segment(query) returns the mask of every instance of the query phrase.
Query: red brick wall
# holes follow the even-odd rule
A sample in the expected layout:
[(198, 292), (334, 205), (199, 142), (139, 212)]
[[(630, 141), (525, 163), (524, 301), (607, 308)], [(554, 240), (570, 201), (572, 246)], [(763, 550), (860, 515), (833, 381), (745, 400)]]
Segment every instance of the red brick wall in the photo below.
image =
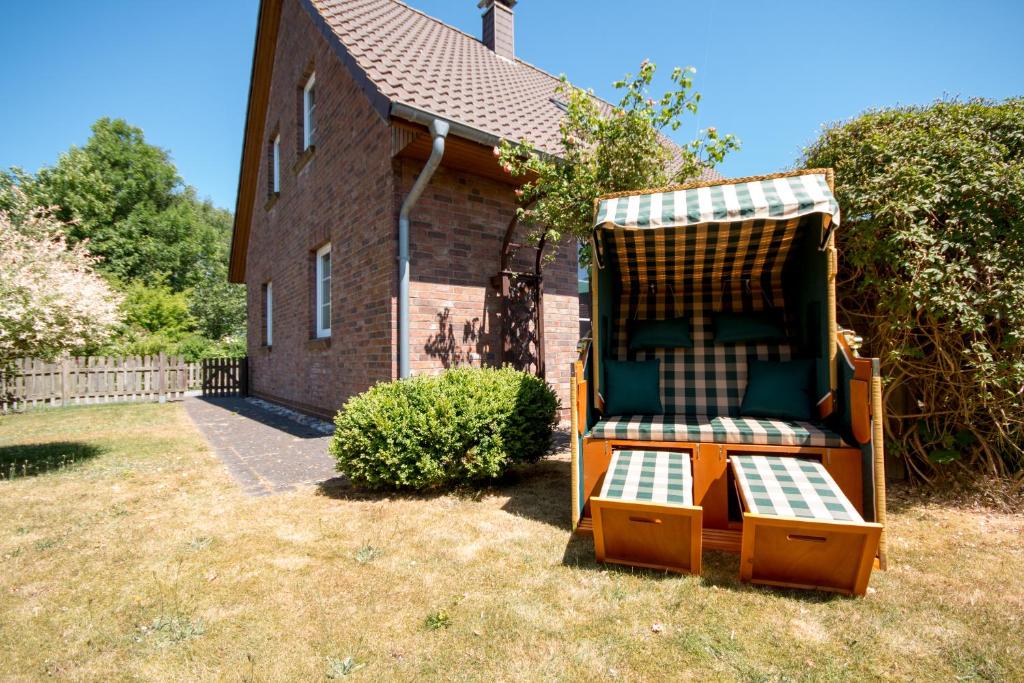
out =
[[(386, 203), (391, 196), (390, 128), (374, 110), (298, 1), (284, 2), (265, 128), (265, 146), (275, 128), (281, 127), (281, 193), (271, 209), (265, 208), (269, 186), (267, 156), (263, 154), (246, 266), (249, 312), (249, 350), (253, 392), (304, 409), (332, 414), (348, 396), (392, 375), (392, 313), (389, 304), (395, 277), (395, 223), (391, 206)], [(329, 342), (312, 341), (312, 251), (327, 241), (332, 242), (332, 336)], [(301, 170), (293, 171), (300, 156), (301, 88), (312, 64), (316, 73), (316, 150)], [(274, 318), (273, 349), (263, 347), (262, 283), (273, 280)]]
[[(494, 365), (501, 359), (501, 300), (489, 281), (499, 270), (502, 239), (516, 206), (512, 187), (477, 175), (440, 167), (411, 214), (410, 331), (411, 366), (414, 373), (433, 372), (456, 365)], [(545, 323), (546, 379), (556, 388), (564, 406), (568, 407), (569, 371), (578, 337), (578, 306), (575, 249), (563, 245), (556, 260), (545, 267)], [(422, 162), (397, 159), (395, 165), (396, 203), (408, 192), (422, 168)]]
[[(401, 202), (423, 166), (421, 162), (390, 158), (390, 131), (297, 1), (284, 2), (263, 145), (278, 129), (281, 135), (281, 192), (268, 209), (269, 155), (262, 156), (246, 269), (249, 311), (250, 388), (254, 394), (324, 415), (332, 415), (348, 397), (397, 374), (397, 219)], [(498, 271), (502, 236), (514, 209), (513, 188), (490, 179), (441, 167), (411, 214), (411, 365), (414, 373), (435, 372), (447, 366), (493, 364), (500, 358), (500, 302), (490, 280)], [(575, 250), (568, 246), (545, 270), (546, 375), (567, 408), (569, 372), (578, 334), (578, 315)], [(313, 339), (312, 307), (313, 251), (329, 240), (332, 245), (332, 334), (329, 341)], [(296, 172), (300, 156), (301, 89), (312, 65), (316, 73), (316, 151)], [(264, 345), (263, 284), (273, 281), (273, 348)]]

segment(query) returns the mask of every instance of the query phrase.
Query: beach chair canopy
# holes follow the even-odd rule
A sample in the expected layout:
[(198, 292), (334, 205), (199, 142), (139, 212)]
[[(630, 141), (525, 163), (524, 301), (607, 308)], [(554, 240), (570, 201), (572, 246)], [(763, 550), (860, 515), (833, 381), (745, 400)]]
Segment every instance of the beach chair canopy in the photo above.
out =
[(644, 193), (626, 193), (599, 199), (594, 227), (598, 229), (631, 229), (676, 228), (714, 222), (733, 222), (753, 220), (788, 220), (811, 214), (827, 214), (837, 226), (840, 219), (839, 206), (831, 191), (825, 170), (810, 171), (758, 179), (739, 179), (708, 186), (672, 188)]
[[(824, 249), (840, 219), (838, 203), (832, 193), (828, 171), (818, 170), (769, 177), (740, 179), (707, 186), (685, 186), (602, 197), (595, 205), (594, 237), (596, 276), (606, 301), (600, 308), (597, 326), (603, 356), (615, 360), (661, 360), (661, 403), (668, 414), (737, 417), (747, 383), (747, 365), (750, 360), (786, 360), (799, 356), (819, 359), (815, 385), (818, 398), (829, 392), (827, 280), (828, 256)], [(714, 315), (723, 312), (748, 315), (763, 312), (785, 319), (791, 338), (781, 341), (722, 345), (714, 341)], [(633, 351), (628, 348), (630, 326), (636, 321), (669, 319), (687, 315), (693, 337), (693, 348)]]

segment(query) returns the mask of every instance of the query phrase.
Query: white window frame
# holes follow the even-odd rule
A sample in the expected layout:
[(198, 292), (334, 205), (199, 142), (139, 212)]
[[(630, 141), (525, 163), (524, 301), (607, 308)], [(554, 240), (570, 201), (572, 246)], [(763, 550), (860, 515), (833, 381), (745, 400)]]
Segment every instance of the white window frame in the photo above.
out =
[[(333, 267), (333, 259), (330, 259), (326, 274), (323, 267), (324, 256), (331, 256), (331, 244), (327, 243), (316, 251), (315, 303), (316, 337), (321, 338), (331, 337), (331, 323), (330, 319), (331, 313), (331, 271)], [(326, 302), (324, 298), (326, 288)], [(326, 305), (326, 317), (324, 309)]]
[[(303, 88), (303, 151), (308, 149), (314, 144), (315, 106), (315, 71), (309, 78)], [(310, 94), (313, 90), (312, 101)]]
[(280, 134), (277, 134), (272, 143), (272, 191), (276, 194), (280, 192)]
[(273, 288), (272, 281), (266, 282), (265, 307), (265, 313), (266, 323), (265, 334), (265, 342), (267, 347), (272, 347), (273, 343)]

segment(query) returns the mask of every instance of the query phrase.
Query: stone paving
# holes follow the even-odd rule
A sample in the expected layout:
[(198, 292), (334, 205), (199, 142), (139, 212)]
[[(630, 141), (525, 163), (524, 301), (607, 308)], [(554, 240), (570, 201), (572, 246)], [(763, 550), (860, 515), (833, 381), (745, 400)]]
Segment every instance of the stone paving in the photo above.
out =
[(317, 484), (338, 476), (334, 469), (334, 462), (327, 452), (330, 425), (277, 407), (272, 411), (264, 403), (235, 397), (219, 398), (187, 397), (184, 402), (186, 412), (233, 476), (249, 495), (259, 496), (293, 490), (301, 486)]

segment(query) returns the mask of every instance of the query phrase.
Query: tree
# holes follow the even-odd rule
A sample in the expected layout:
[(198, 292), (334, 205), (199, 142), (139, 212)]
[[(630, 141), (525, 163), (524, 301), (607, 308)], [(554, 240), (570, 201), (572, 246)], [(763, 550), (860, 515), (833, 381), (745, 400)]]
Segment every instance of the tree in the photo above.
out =
[(835, 168), (838, 198), (845, 217), (836, 239), (843, 254), (837, 287), (841, 320), (864, 334), (867, 349), (882, 360), (889, 451), (902, 457), (913, 475), (926, 480), (958, 466), (993, 475), (1019, 471), (1024, 461), (1024, 215), (1024, 97), (997, 103), (982, 100), (937, 102), (930, 106), (871, 111), (848, 122), (829, 125), (806, 152), (802, 164)]
[[(190, 357), (220, 342), (245, 340), (245, 288), (227, 283), (227, 263), (232, 224), (232, 214), (198, 198), (195, 189), (184, 184), (166, 151), (147, 143), (141, 130), (121, 120), (104, 118), (92, 125), (92, 135), (84, 146), (70, 148), (53, 167), (43, 168), (34, 176), (15, 168), (0, 174), (0, 210), (5, 209), (3, 188), (20, 187), (37, 205), (54, 206), (57, 218), (67, 222), (69, 244), (88, 241), (90, 252), (100, 258), (97, 266), (116, 287), (126, 290), (129, 321), (106, 346), (90, 346), (86, 350), (93, 353), (131, 353), (176, 352), (186, 340), (180, 326), (188, 327)], [(132, 302), (145, 297), (140, 287), (153, 289), (145, 296), (158, 301), (172, 294), (187, 302), (182, 319), (164, 330), (149, 330), (132, 323)]]
[[(517, 191), (521, 201), (520, 218), (532, 227), (531, 238), (555, 245), (564, 236), (569, 236), (587, 245), (592, 228), (594, 198), (602, 194), (658, 186), (695, 179), (705, 169), (712, 168), (740, 145), (733, 135), (719, 135), (715, 128), (709, 128), (685, 147), (673, 149), (668, 142), (665, 130), (678, 131), (686, 112), (696, 114), (701, 95), (692, 91), (694, 68), (675, 68), (670, 76), (673, 88), (656, 100), (649, 93), (657, 66), (645, 59), (637, 75), (629, 74), (613, 85), (624, 92), (617, 107), (609, 105), (571, 84), (563, 77), (558, 93), (566, 99), (567, 111), (560, 125), (562, 155), (559, 159), (538, 152), (527, 139), (517, 142), (503, 141), (495, 151), (505, 171), (519, 177), (532, 178)], [(583, 246), (580, 258), (585, 264), (589, 257), (589, 247)]]
[(184, 186), (167, 152), (145, 142), (143, 131), (119, 119), (100, 118), (92, 127), (92, 135), (83, 147), (73, 147), (61, 156), (55, 166), (43, 169), (24, 187), (36, 205), (57, 207), (57, 218), (70, 224), (69, 241), (90, 240), (92, 254), (102, 258), (101, 269), (122, 281), (141, 280), (148, 283), (165, 281), (178, 292), (196, 283), (204, 259), (217, 250), (218, 228), (209, 221), (211, 210), (198, 200), (194, 189)]
[(9, 372), (15, 359), (24, 356), (51, 358), (72, 349), (105, 340), (119, 320), (118, 306), (120, 298), (95, 270), (96, 258), (89, 254), (86, 241), (70, 245), (64, 233), (65, 226), (47, 209), (30, 208), (24, 195), (16, 186), (8, 186), (0, 191), (6, 209), (0, 211), (0, 375)]

